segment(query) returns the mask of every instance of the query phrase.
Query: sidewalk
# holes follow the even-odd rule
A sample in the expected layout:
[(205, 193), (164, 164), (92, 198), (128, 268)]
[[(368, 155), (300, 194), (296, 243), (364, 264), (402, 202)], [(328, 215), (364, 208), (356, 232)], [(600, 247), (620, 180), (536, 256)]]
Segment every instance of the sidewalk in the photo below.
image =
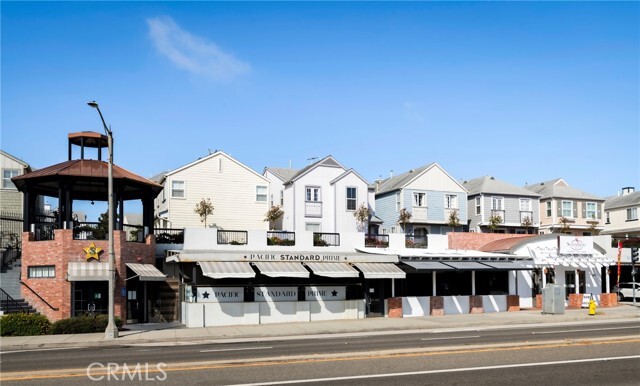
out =
[(598, 309), (596, 315), (588, 315), (588, 309), (566, 310), (564, 314), (542, 314), (538, 308), (513, 312), (436, 316), (394, 319), (386, 318), (373, 318), (354, 320), (343, 320), (252, 325), (194, 328), (187, 328), (178, 323), (127, 325), (116, 340), (105, 340), (104, 333), (13, 337), (2, 337), (0, 341), (0, 351), (48, 348), (101, 346), (107, 345), (154, 344), (162, 345), (185, 344), (200, 342), (209, 343), (222, 341), (245, 340), (291, 339), (308, 338), (315, 335), (340, 334), (382, 334), (405, 333), (412, 331), (437, 331), (469, 329), (480, 330), (520, 327), (547, 325), (585, 325), (604, 322), (640, 321), (640, 307), (627, 304), (623, 304), (616, 307)]

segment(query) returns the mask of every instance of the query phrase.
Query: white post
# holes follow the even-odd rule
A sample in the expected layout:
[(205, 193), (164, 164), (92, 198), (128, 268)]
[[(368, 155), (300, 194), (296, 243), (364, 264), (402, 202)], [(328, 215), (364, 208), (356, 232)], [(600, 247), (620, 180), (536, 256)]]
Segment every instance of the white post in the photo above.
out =
[(606, 293), (610, 293), (610, 279), (609, 268), (607, 267), (605, 267), (606, 283)]
[(391, 297), (395, 297), (395, 280), (396, 279), (392, 278), (391, 287)]
[(574, 293), (577, 294), (579, 293), (579, 289), (580, 285), (579, 280), (579, 271), (577, 268), (574, 272), (574, 276), (575, 288)]
[(437, 288), (436, 281), (436, 273), (434, 270), (432, 273), (432, 290), (433, 296), (437, 296), (436, 289)]
[(472, 283), (472, 296), (475, 296), (476, 292), (476, 271), (472, 271), (472, 277), (471, 275)]

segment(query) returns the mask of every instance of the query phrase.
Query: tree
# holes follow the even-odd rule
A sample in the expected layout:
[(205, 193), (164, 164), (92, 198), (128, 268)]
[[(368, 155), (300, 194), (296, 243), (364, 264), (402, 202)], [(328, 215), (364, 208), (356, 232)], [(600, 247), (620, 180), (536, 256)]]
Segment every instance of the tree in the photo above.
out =
[(454, 230), (461, 225), (460, 222), (458, 215), (458, 211), (459, 210), (455, 209), (449, 214), (448, 222), (448, 226), (452, 227)]
[(410, 220), (412, 216), (411, 212), (407, 211), (406, 208), (402, 208), (399, 212), (398, 224), (400, 224), (404, 233), (405, 228), (405, 224)]
[(521, 225), (526, 229), (527, 235), (529, 232), (529, 228), (531, 228), (533, 224), (532, 220), (530, 216), (525, 216), (522, 220)]
[(503, 221), (501, 216), (497, 214), (493, 214), (489, 219), (489, 227), (491, 231), (491, 233), (494, 233), (498, 226)]
[(269, 228), (272, 229), (274, 228), (275, 222), (279, 219), (284, 215), (284, 211), (282, 211), (280, 206), (278, 205), (274, 205), (266, 212), (264, 221), (268, 221), (269, 223)]
[(569, 227), (570, 220), (564, 216), (560, 218), (559, 221), (562, 225), (561, 229), (561, 233), (568, 233), (570, 230), (570, 225)]
[(206, 201), (203, 197), (202, 200), (198, 203), (196, 205), (194, 212), (200, 216), (201, 220), (201, 222), (204, 222), (204, 226), (207, 227), (207, 217), (213, 214), (214, 207), (213, 206), (209, 198), (206, 199)]
[(361, 203), (360, 207), (354, 212), (354, 216), (356, 219), (358, 226), (358, 231), (362, 231), (366, 230), (366, 226), (368, 222), (370, 213), (368, 207), (364, 204), (366, 203)]

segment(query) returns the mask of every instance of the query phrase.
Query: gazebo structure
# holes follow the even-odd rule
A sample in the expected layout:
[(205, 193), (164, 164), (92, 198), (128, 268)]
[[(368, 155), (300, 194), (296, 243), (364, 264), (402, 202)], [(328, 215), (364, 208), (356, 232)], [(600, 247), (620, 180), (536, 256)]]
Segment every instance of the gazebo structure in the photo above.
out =
[[(108, 162), (102, 160), (102, 149), (108, 147), (108, 136), (93, 132), (81, 132), (68, 134), (68, 161), (40, 169), (13, 178), (14, 185), (24, 194), (23, 217), (22, 296), (40, 312), (55, 320), (89, 313), (94, 314), (107, 313), (108, 290), (107, 283), (109, 276), (107, 258), (108, 231), (106, 224), (79, 222), (74, 215), (74, 201), (108, 201)], [(160, 185), (113, 164), (113, 193), (115, 205), (111, 208), (114, 221), (114, 246), (116, 277), (114, 300), (115, 315), (125, 320), (148, 321), (153, 312), (154, 288), (147, 288), (147, 281), (163, 281), (165, 277), (155, 266), (155, 243), (153, 224), (153, 201), (162, 189)], [(124, 225), (124, 212), (125, 202), (138, 199), (142, 204), (142, 224)], [(54, 197), (58, 199), (58, 209), (51, 214), (36, 213), (37, 196)], [(74, 145), (80, 148), (80, 159), (72, 159)], [(97, 149), (97, 159), (85, 159), (86, 151), (94, 154)]]

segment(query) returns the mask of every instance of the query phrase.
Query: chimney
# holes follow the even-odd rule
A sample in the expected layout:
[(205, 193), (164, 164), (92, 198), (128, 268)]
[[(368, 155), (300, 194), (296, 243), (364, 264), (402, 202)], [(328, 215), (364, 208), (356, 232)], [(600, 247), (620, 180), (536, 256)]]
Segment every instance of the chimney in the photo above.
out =
[(390, 178), (394, 177), (393, 176), (393, 170), (390, 170)]
[(633, 187), (625, 187), (623, 188), (622, 189), (622, 195), (626, 195), (635, 192), (635, 188)]

